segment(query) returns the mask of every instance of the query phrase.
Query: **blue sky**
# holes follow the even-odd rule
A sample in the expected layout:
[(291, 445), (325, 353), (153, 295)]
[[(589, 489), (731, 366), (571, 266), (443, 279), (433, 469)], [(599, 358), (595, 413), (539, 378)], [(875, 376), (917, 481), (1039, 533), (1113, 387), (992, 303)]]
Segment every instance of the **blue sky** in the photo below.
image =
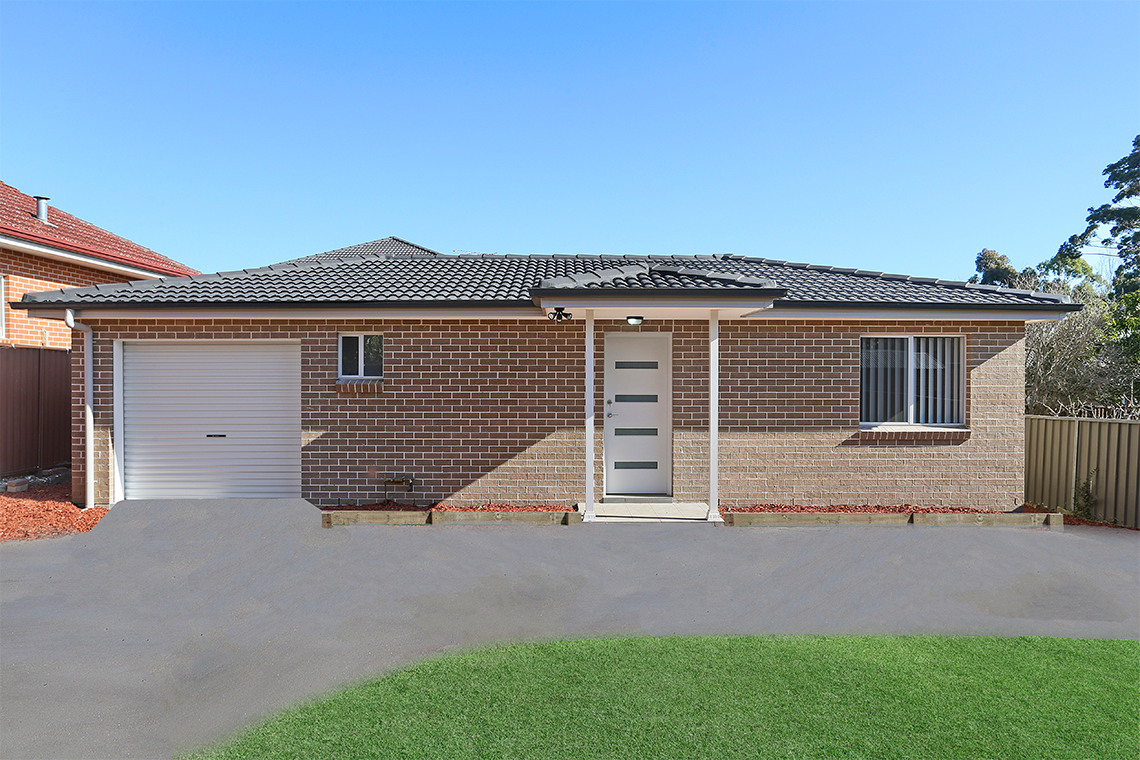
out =
[(977, 251), (992, 247), (1024, 267), (1050, 257), (1068, 235), (1082, 230), (1087, 208), (1109, 200), (1100, 171), (1129, 152), (1140, 125), (1140, 4), (1136, 3), (301, 3), (5, 3), (0, 6), (0, 178), (27, 193), (49, 195), (60, 208), (204, 271), (253, 267), (395, 234), (443, 252), (691, 254), (723, 252), (956, 279), (969, 277)]

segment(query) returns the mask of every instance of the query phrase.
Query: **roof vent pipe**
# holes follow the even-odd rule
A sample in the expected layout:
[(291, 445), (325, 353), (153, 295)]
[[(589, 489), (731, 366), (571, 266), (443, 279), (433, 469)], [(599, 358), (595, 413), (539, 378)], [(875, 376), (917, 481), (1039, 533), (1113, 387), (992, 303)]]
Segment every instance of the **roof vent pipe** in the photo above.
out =
[(47, 223), (48, 221), (48, 206), (47, 202), (51, 198), (44, 196), (33, 196), (37, 203), (36, 216), (39, 221)]

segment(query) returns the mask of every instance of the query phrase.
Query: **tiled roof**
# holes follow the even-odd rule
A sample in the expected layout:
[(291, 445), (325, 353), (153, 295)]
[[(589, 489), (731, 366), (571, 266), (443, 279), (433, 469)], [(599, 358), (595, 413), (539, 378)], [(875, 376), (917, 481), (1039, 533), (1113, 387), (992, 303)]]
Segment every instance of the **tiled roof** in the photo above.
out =
[(180, 276), (194, 274), (198, 271), (107, 231), (54, 207), (49, 207), (47, 224), (39, 220), (36, 213), (37, 200), (0, 181), (0, 233), (32, 242), (90, 256), (112, 263), (133, 267), (158, 274)]
[(363, 256), (407, 257), (438, 256), (442, 254), (397, 237), (391, 236), (385, 238), (291, 260), (283, 263), (338, 261)]
[(433, 253), (421, 256), (354, 255), (344, 259), (287, 262), (259, 269), (91, 287), (26, 295), (23, 303), (83, 305), (177, 304), (188, 305), (344, 305), (491, 304), (533, 307), (532, 293), (561, 292), (569, 288), (620, 289), (635, 294), (663, 294), (715, 290), (740, 294), (785, 289), (787, 294), (775, 301), (777, 308), (828, 305), (953, 307), (1065, 310), (1080, 308), (1063, 296), (937, 280), (727, 255), (703, 256), (442, 255)]

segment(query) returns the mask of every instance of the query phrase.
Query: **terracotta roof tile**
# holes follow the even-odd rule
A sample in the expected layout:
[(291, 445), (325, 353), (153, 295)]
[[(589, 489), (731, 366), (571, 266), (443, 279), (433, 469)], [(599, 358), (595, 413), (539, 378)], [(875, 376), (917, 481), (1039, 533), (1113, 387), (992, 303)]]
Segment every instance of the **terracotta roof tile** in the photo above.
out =
[(55, 207), (50, 207), (46, 224), (38, 219), (36, 213), (36, 200), (5, 183), (0, 182), (0, 232), (21, 239), (86, 255), (112, 263), (134, 267), (163, 275), (181, 276), (195, 274), (196, 270), (89, 223)]

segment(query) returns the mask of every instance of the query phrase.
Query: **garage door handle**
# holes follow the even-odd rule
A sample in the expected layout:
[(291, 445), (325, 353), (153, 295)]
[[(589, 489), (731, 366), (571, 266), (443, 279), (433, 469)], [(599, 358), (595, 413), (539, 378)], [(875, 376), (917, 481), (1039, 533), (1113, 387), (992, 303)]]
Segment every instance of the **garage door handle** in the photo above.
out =
[(227, 434), (206, 434), (207, 439), (208, 438), (225, 438)]

